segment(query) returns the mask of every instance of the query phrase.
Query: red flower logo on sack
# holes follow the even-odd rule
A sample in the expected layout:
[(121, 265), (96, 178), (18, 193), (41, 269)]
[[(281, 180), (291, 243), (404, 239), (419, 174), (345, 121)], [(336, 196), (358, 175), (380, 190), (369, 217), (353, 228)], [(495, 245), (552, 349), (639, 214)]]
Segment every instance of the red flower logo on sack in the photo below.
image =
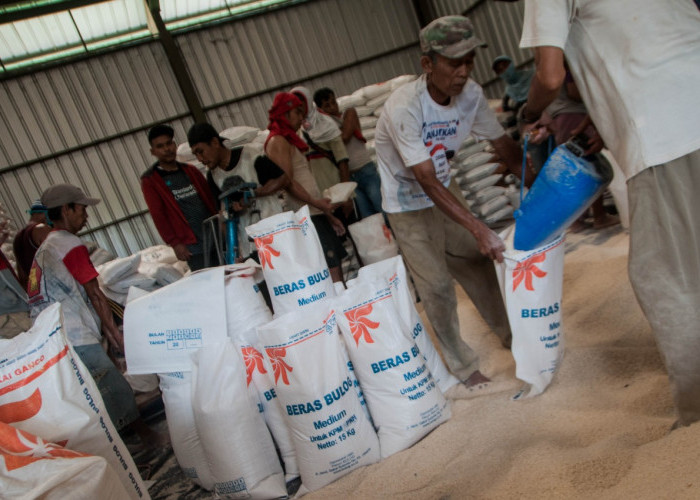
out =
[(525, 288), (530, 291), (534, 291), (533, 282), (533, 275), (538, 278), (542, 278), (548, 274), (546, 272), (538, 268), (535, 264), (544, 262), (546, 255), (545, 253), (540, 253), (518, 264), (513, 271), (513, 291), (515, 291), (521, 282), (525, 281)]
[(23, 467), (33, 462), (44, 459), (85, 457), (89, 455), (66, 449), (59, 445), (54, 443), (46, 442), (41, 438), (24, 431), (17, 429), (6, 423), (0, 422), (0, 455), (2, 455), (8, 471)]
[(272, 366), (275, 378), (276, 385), (280, 377), (281, 377), (284, 384), (289, 385), (288, 372), (293, 371), (293, 368), (286, 363), (283, 358), (286, 354), (286, 348), (268, 348), (266, 352), (271, 361)]
[(360, 338), (364, 338), (366, 343), (374, 343), (369, 331), (369, 329), (376, 329), (380, 323), (372, 321), (365, 316), (369, 315), (372, 311), (372, 304), (370, 303), (345, 312), (345, 315), (349, 322), (352, 335), (358, 346), (359, 344)]
[(252, 379), (253, 374), (256, 370), (262, 374), (266, 373), (263, 362), (263, 357), (261, 353), (253, 347), (243, 347), (242, 352), (246, 367), (247, 379), (247, 385), (249, 385)]
[(278, 257), (281, 253), (270, 246), (273, 243), (274, 235), (269, 235), (264, 237), (254, 239), (255, 245), (258, 252), (261, 264), (263, 268), (268, 267), (271, 269), (275, 269), (272, 263), (272, 257)]

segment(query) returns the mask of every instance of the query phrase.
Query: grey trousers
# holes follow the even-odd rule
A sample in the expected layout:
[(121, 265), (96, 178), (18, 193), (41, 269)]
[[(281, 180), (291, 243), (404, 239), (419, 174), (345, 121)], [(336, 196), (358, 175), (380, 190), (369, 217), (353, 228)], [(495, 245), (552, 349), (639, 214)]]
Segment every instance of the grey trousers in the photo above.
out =
[[(493, 262), (479, 252), (477, 242), (470, 232), (450, 219), (437, 206), (426, 209), (408, 212), (387, 214), (391, 227), (424, 306), (428, 318), (435, 331), (448, 367), (460, 380), (466, 380), (478, 367), (478, 356), (461, 337), (457, 312), (457, 301), (452, 278), (461, 285), (491, 329), (506, 343), (511, 334), (506, 312), (495, 273)], [(450, 191), (467, 206), (456, 183), (452, 181)]]
[(628, 194), (630, 210), (630, 241), (629, 272), (630, 280), (638, 301), (649, 322), (669, 374), (679, 425), (687, 425), (700, 419), (700, 207), (696, 200), (700, 194), (700, 149), (692, 153), (662, 165), (647, 168), (628, 181)]

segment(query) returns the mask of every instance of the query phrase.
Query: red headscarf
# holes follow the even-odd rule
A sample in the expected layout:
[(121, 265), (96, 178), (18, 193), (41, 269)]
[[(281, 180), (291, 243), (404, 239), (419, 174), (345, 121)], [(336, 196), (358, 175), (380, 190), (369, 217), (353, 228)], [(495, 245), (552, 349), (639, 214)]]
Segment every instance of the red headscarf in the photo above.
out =
[(293, 109), (302, 106), (302, 102), (296, 95), (285, 92), (280, 92), (275, 95), (272, 106), (268, 112), (269, 120), (268, 129), (270, 133), (265, 143), (265, 146), (270, 139), (277, 135), (283, 136), (287, 141), (296, 147), (302, 152), (308, 151), (309, 147), (292, 127), (287, 118), (286, 113)]

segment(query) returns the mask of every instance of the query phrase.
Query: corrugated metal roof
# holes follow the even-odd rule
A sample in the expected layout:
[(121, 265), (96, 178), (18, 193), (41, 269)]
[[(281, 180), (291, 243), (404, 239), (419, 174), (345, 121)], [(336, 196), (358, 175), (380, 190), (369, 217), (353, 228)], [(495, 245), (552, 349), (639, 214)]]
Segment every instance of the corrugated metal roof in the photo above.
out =
[[(85, 54), (105, 48), (152, 37), (156, 34), (149, 29), (149, 14), (143, 0), (116, 0), (75, 2), (74, 0), (43, 2), (46, 6), (40, 11), (55, 10), (37, 17), (15, 19), (25, 8), (30, 14), (36, 2), (18, 2), (13, 5), (0, 7), (0, 74), (46, 62)], [(168, 0), (161, 3), (161, 16), (168, 29), (178, 29), (228, 18), (254, 11), (296, 2), (301, 0)]]

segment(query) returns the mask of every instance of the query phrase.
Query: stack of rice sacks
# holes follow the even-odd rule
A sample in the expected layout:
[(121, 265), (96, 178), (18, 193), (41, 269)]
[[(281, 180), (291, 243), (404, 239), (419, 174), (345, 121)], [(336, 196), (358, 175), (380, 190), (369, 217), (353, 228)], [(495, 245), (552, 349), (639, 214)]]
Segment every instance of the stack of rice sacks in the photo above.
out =
[(458, 183), (472, 213), (490, 227), (501, 226), (510, 221), (514, 210), (519, 204), (519, 179), (512, 174), (504, 175), (498, 172), (500, 166), (489, 142), (483, 141), (477, 142), (471, 135), (462, 144), (451, 161), (452, 165), (452, 174)]
[(372, 159), (376, 164), (376, 156), (374, 142), (375, 129), (377, 121), (383, 110), (384, 104), (394, 90), (404, 84), (412, 81), (416, 79), (418, 75), (401, 75), (387, 81), (366, 86), (359, 89), (349, 95), (338, 97), (337, 101), (340, 111), (342, 112), (351, 107), (355, 108), (358, 114), (363, 135), (367, 141), (366, 145)]
[(498, 121), (504, 128), (509, 136), (514, 137), (519, 136), (516, 117), (514, 111), (504, 111), (502, 107), (502, 99), (489, 99), (488, 101), (489, 107), (495, 114)]

